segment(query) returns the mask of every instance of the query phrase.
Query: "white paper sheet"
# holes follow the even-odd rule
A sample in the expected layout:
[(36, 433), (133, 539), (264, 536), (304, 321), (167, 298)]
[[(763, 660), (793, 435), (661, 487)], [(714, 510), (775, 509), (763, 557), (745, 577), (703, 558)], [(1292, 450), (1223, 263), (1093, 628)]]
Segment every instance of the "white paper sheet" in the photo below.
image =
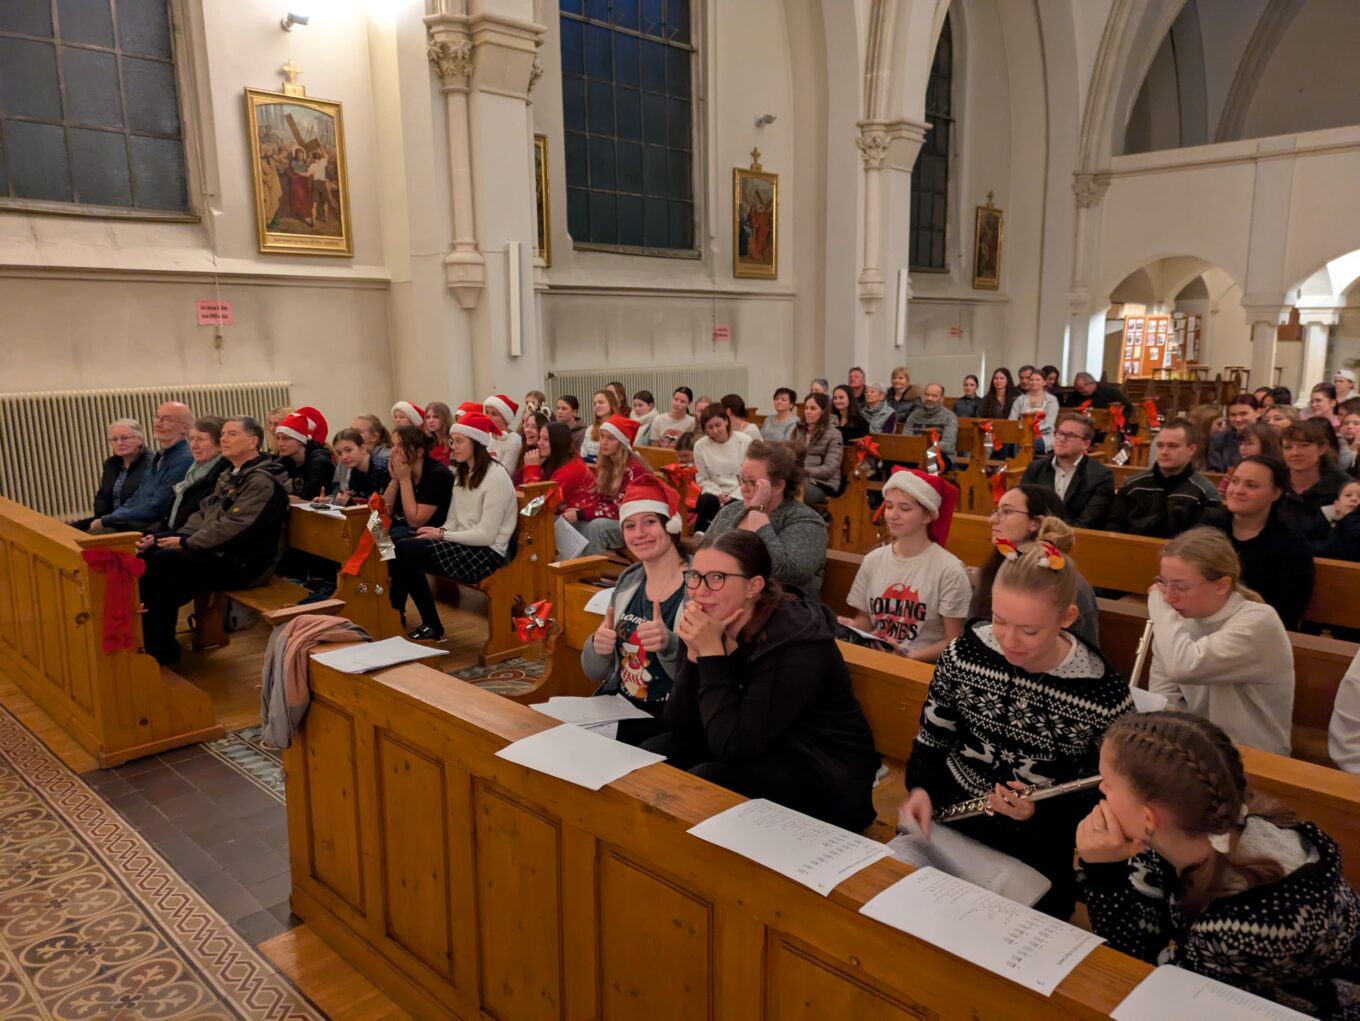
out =
[(892, 855), (885, 845), (766, 800), (748, 801), (707, 819), (689, 830), (690, 834), (733, 851), (827, 896), (843, 880), (878, 860)]
[(938, 823), (932, 825), (929, 840), (922, 835), (914, 820), (906, 819), (906, 830), (888, 843), (896, 858), (918, 869), (932, 867), (972, 883), (1026, 906), (1033, 906), (1051, 887), (1051, 882), (1036, 870), (1013, 857), (998, 851), (946, 825)]
[(579, 558), (588, 544), (588, 540), (560, 515), (554, 518), (555, 541), (557, 550), (557, 560), (562, 561)]
[(1135, 707), (1135, 711), (1140, 713), (1157, 712), (1166, 708), (1168, 701), (1166, 696), (1138, 687), (1131, 686), (1130, 691)]
[(616, 740), (619, 725), (617, 721), (611, 722), (599, 723), (585, 726), (583, 729), (611, 740)]
[(1301, 1021), (1309, 1016), (1253, 994), (1204, 976), (1169, 965), (1159, 967), (1132, 991), (1111, 1013), (1110, 1017), (1116, 1021), (1283, 1021)]
[(314, 506), (309, 502), (301, 502), (292, 505), (300, 509), (313, 513), (344, 519), (345, 516), (340, 509), (332, 505), (326, 505)]
[(636, 770), (664, 760), (663, 756), (612, 740), (608, 737), (568, 724), (563, 724), (513, 743), (498, 751), (496, 755), (540, 772), (595, 790)]
[(650, 715), (636, 706), (621, 694), (595, 696), (555, 696), (544, 703), (532, 704), (530, 708), (563, 722), (586, 727), (593, 725), (631, 719), (651, 719)]
[(888, 888), (861, 907), (861, 913), (932, 944), (1047, 997), (1081, 960), (1104, 940), (1095, 935), (938, 870), (925, 867)]
[(369, 643), (353, 643), (340, 649), (314, 654), (312, 658), (318, 662), (345, 673), (366, 673), (407, 662), (433, 657), (447, 655), (445, 650), (437, 649), (411, 642), (400, 636)]
[(586, 612), (604, 616), (607, 612), (615, 590), (611, 588), (600, 590), (591, 596), (584, 608)]

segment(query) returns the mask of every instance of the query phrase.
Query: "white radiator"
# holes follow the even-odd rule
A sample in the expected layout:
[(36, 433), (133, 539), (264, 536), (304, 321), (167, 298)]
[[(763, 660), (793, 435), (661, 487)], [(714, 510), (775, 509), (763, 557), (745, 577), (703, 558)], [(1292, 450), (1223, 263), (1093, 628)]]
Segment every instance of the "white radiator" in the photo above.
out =
[(290, 382), (253, 382), (230, 384), (107, 390), (0, 393), (0, 494), (49, 516), (69, 521), (90, 515), (104, 460), (108, 457), (107, 426), (118, 418), (133, 418), (143, 427), (149, 450), (157, 448), (152, 432), (155, 408), (169, 400), (186, 403), (196, 416), (249, 415), (263, 424), (270, 409), (290, 403)]
[(612, 381), (620, 382), (630, 396), (640, 390), (650, 390), (656, 399), (658, 411), (668, 411), (670, 404), (670, 395), (681, 385), (691, 387), (695, 397), (706, 395), (716, 400), (729, 393), (741, 394), (751, 407), (769, 407), (770, 399), (748, 394), (748, 370), (743, 364), (627, 369), (603, 369), (549, 373), (544, 390), (552, 403), (565, 394), (575, 395), (580, 403), (582, 417), (589, 422), (592, 396)]

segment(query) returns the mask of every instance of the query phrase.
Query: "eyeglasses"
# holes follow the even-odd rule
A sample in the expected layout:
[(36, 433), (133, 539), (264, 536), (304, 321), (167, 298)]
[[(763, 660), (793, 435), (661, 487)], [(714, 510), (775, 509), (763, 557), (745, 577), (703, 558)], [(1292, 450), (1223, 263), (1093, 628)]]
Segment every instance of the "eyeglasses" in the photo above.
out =
[(128, 435), (108, 436), (108, 443), (118, 443), (135, 441), (136, 437), (130, 434)]
[(751, 487), (755, 487), (761, 480), (748, 477), (738, 474), (737, 479), (739, 486), (744, 488)]
[(1159, 576), (1153, 579), (1154, 583), (1160, 588), (1178, 595), (1183, 595), (1203, 585), (1211, 583), (1214, 579), (1206, 579), (1193, 583), (1173, 583)]
[(1029, 516), (1027, 511), (1014, 508), (1009, 508), (998, 506), (991, 513), (988, 517), (992, 519), (1004, 519), (1006, 515), (1013, 514), (1020, 514)]
[(1085, 434), (1077, 433), (1065, 430), (1055, 431), (1055, 437), (1078, 442), (1084, 442), (1087, 438)]
[(719, 571), (708, 572), (707, 574), (687, 569), (682, 576), (688, 589), (695, 590), (702, 584), (714, 592), (721, 591), (729, 577), (746, 578), (750, 576)]

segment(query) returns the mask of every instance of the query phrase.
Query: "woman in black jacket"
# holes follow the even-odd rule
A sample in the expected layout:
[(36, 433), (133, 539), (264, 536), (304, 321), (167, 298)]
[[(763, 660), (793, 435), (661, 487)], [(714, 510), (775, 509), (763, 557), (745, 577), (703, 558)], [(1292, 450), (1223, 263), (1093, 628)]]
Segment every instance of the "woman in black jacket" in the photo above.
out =
[(151, 462), (151, 455), (146, 451), (144, 431), (135, 419), (126, 418), (113, 421), (108, 428), (107, 437), (112, 453), (104, 463), (99, 487), (94, 498), (92, 516), (73, 523), (74, 527), (87, 531), (91, 522), (108, 514), (130, 501), (140, 485)]
[(990, 385), (978, 408), (976, 417), (987, 419), (1004, 419), (1009, 417), (1009, 412), (1020, 392), (1008, 368), (997, 368), (990, 378)]
[(221, 453), (221, 436), (224, 420), (218, 417), (205, 417), (196, 421), (187, 438), (193, 460), (184, 478), (173, 486), (175, 497), (160, 531), (177, 532), (199, 508), (203, 500), (213, 492), (218, 478), (229, 465)]
[(794, 589), (785, 590), (772, 577), (771, 557), (763, 541), (753, 533), (734, 530), (709, 538), (696, 554), (685, 576), (689, 602), (675, 627), (688, 653), (671, 693), (665, 718), (669, 733), (650, 740), (643, 746), (666, 755), (671, 764), (752, 798), (764, 798), (847, 829), (862, 830), (873, 821), (872, 785), (880, 760), (835, 640), (836, 619), (828, 607)]

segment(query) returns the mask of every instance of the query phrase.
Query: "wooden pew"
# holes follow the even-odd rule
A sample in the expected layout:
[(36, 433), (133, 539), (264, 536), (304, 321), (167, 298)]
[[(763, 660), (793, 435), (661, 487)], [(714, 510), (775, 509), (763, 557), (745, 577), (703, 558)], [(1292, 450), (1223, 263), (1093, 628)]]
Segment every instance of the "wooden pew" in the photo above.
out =
[[(91, 536), (6, 499), (0, 498), (0, 666), (11, 680), (92, 755), (103, 768), (184, 745), (218, 739), (224, 735), (208, 695), (141, 651), (141, 621), (133, 612), (135, 649), (105, 654), (102, 648), (102, 626), (106, 595), (105, 576), (92, 570), (82, 558), (82, 550), (109, 550), (135, 555), (136, 532)], [(135, 589), (129, 613), (137, 608)]]
[(635, 451), (655, 474), (659, 474), (666, 465), (676, 463), (677, 459), (676, 451), (672, 448), (667, 448), (647, 446), (638, 446)]
[(489, 628), (487, 641), (479, 658), (481, 665), (490, 665), (513, 657), (538, 658), (541, 643), (525, 644), (518, 639), (513, 618), (522, 615), (527, 606), (548, 597), (548, 566), (556, 557), (554, 514), (544, 503), (533, 514), (525, 515), (529, 504), (537, 497), (545, 495), (553, 489), (552, 483), (526, 483), (516, 492), (520, 512), (516, 534), (517, 547), (514, 559), (474, 586), (486, 596)]
[(1151, 967), (1100, 946), (1047, 999), (858, 913), (866, 901), (910, 872), (896, 860), (881, 861), (847, 879), (827, 898), (685, 831), (744, 799), (661, 763), (640, 770), (593, 792), (495, 757), (506, 744), (555, 726), (555, 721), (415, 663), (368, 675), (344, 675), (312, 662), (310, 711), (285, 759), (293, 912), (406, 1010), (419, 1017), (547, 1018), (1004, 1018), (1016, 1021), (1106, 1017)]
[(879, 461), (921, 466), (926, 462), (927, 437), (890, 434), (872, 434), (872, 439), (879, 445), (878, 461), (867, 459), (863, 465), (857, 465), (854, 445), (847, 446), (842, 459), (842, 472), (846, 483), (841, 494), (828, 500), (826, 506), (830, 519), (828, 544), (831, 549), (864, 550), (877, 544), (879, 528), (870, 518), (868, 493), (882, 490), (882, 483), (869, 479), (871, 471)]

